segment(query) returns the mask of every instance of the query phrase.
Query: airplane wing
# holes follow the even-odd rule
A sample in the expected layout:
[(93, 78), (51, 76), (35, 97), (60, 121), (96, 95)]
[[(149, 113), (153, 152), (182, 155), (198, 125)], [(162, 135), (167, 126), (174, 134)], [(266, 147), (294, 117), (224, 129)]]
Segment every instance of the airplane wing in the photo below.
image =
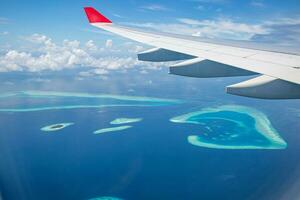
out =
[(144, 61), (160, 62), (185, 60), (170, 67), (170, 73), (177, 75), (202, 78), (215, 77), (247, 76), (258, 74), (261, 75), (243, 82), (228, 86), (227, 85), (226, 92), (232, 94), (243, 96), (268, 99), (300, 99), (300, 54), (295, 54), (280, 52), (262, 50), (258, 50), (253, 48), (245, 48), (207, 42), (203, 42), (174, 36), (169, 36), (163, 33), (154, 33), (116, 25), (92, 7), (85, 7), (85, 11), (91, 25), (119, 35), (129, 39), (156, 47), (138, 54), (138, 59)]

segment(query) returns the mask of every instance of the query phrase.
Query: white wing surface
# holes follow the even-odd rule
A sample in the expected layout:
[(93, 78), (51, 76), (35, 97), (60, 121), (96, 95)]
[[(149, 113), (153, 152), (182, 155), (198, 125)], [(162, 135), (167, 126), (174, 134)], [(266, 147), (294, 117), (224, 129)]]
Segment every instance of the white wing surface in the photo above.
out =
[(170, 73), (172, 74), (204, 78), (211, 77), (243, 76), (257, 74), (264, 75), (259, 79), (252, 79), (245, 84), (240, 83), (227, 88), (228, 93), (244, 96), (260, 98), (281, 99), (296, 98), (300, 98), (300, 55), (288, 53), (258, 50), (251, 48), (244, 48), (206, 42), (197, 41), (174, 36), (169, 36), (162, 33), (154, 33), (116, 25), (93, 8), (89, 7), (84, 9), (91, 25), (127, 38), (136, 41), (156, 47), (156, 48), (141, 53), (137, 56), (140, 60), (157, 62), (162, 61), (186, 60), (170, 67)]

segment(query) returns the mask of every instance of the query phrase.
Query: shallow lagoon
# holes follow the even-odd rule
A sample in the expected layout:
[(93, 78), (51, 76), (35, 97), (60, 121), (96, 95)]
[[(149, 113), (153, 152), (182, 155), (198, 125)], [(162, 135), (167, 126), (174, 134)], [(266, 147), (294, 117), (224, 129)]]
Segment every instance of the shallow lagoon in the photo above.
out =
[(133, 96), (115, 95), (101, 94), (79, 93), (62, 92), (44, 91), (20, 91), (22, 92), (6, 93), (0, 95), (0, 112), (27, 112), (49, 110), (66, 109), (89, 108), (117, 107), (140, 106), (157, 106), (174, 105), (182, 102), (178, 100), (168, 99), (147, 97)]
[(249, 107), (233, 105), (226, 106), (222, 106), (214, 108), (207, 108), (199, 111), (186, 114), (170, 119), (170, 121), (177, 123), (186, 123), (199, 125), (199, 130), (202, 130), (197, 133), (193, 133), (187, 137), (188, 142), (196, 146), (209, 148), (228, 149), (283, 149), (287, 147), (287, 143), (282, 138), (272, 125), (265, 114)]

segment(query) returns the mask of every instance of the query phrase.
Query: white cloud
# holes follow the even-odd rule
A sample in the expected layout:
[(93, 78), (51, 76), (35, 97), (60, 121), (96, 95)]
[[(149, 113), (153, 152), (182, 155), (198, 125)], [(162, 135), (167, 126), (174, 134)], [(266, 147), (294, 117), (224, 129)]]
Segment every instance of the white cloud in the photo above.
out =
[(106, 41), (105, 47), (108, 48), (112, 48), (113, 44), (113, 41), (110, 39)]
[(141, 70), (140, 73), (143, 74), (148, 74), (148, 71), (146, 70)]
[(286, 17), (275, 19), (276, 20), (266, 21), (263, 23), (266, 25), (270, 25), (268, 26), (277, 25), (300, 25), (300, 16), (297, 17), (292, 18), (288, 18)]
[(124, 17), (118, 14), (114, 13), (113, 16), (120, 18), (124, 18)]
[(26, 80), (29, 82), (44, 83), (49, 83), (52, 81), (50, 79), (40, 78), (33, 78)]
[[(214, 37), (218, 36), (222, 34), (226, 34), (234, 36), (238, 36), (239, 35), (247, 37), (248, 37), (249, 40), (253, 35), (258, 34), (265, 34), (269, 33), (269, 29), (265, 27), (260, 24), (248, 24), (244, 23), (236, 22), (230, 19), (205, 20), (198, 20), (183, 18), (182, 18), (177, 20), (180, 22), (190, 25), (196, 25), (199, 29), (198, 33), (199, 32), (203, 35), (210, 37), (212, 37), (208, 35), (212, 35)], [(243, 39), (248, 39), (246, 38), (240, 38)]]
[(152, 4), (150, 5), (146, 5), (141, 7), (142, 9), (154, 11), (166, 11), (170, 9), (162, 5), (158, 4)]
[(255, 35), (252, 39), (259, 42), (261, 41), (280, 44), (280, 45), (291, 46), (295, 47), (299, 50), (300, 42), (300, 16), (292, 18), (281, 18), (275, 19), (271, 21), (267, 21), (263, 22), (263, 26), (268, 28), (270, 30), (268, 34), (262, 35), (264, 34), (259, 34)]
[(2, 32), (0, 34), (1, 37), (1, 35), (4, 36), (8, 35), (10, 33), (6, 31)]
[(250, 40), (254, 35), (259, 34), (268, 34), (270, 30), (266, 27), (261, 24), (248, 24), (244, 23), (236, 22), (230, 19), (226, 19), (222, 18), (223, 19), (207, 20), (199, 20), (187, 18), (177, 18), (178, 23), (174, 23), (168, 24), (163, 23), (157, 24), (158, 23), (130, 24), (130, 25), (142, 27), (149, 28), (153, 29), (157, 31), (162, 31), (170, 33), (175, 33), (177, 34), (199, 36), (206, 38), (234, 39), (245, 40)]
[(181, 18), (177, 19), (178, 23), (145, 23), (141, 24), (133, 23), (127, 23), (127, 25), (130, 25), (143, 28), (148, 28), (157, 31), (161, 32), (174, 33), (184, 35), (196, 36), (206, 38), (219, 39), (223, 39), (244, 40), (262, 42), (269, 42), (276, 43), (280, 45), (296, 46), (300, 47), (300, 16), (297, 16), (293, 18), (278, 18), (271, 21), (263, 21), (259, 23), (248, 23), (238, 22), (229, 18), (221, 18), (206, 20), (201, 20), (186, 18)]
[(180, 21), (179, 22), (189, 25), (200, 25), (201, 24), (199, 20), (192, 19), (188, 18), (180, 18), (176, 20)]
[(222, 4), (227, 3), (231, 0), (189, 0), (191, 1), (203, 3), (210, 4)]
[(250, 5), (256, 7), (265, 7), (265, 4), (261, 1), (254, 0), (250, 2)]
[(136, 57), (136, 51), (144, 49), (141, 46), (131, 42), (127, 42), (118, 46), (114, 47), (112, 40), (107, 40), (103, 46), (97, 46), (94, 41), (90, 40), (82, 44), (76, 40), (65, 40), (60, 44), (52, 42), (52, 39), (44, 35), (38, 34), (34, 34), (25, 38), (31, 44), (35, 46), (27, 51), (21, 51), (17, 49), (12, 49), (0, 55), (0, 72), (19, 71), (37, 72), (44, 71), (58, 71), (68, 69), (80, 68), (83, 71), (78, 75), (82, 76), (105, 75), (111, 71), (118, 70), (120, 71), (130, 69), (138, 65), (142, 65), (143, 68), (158, 69), (160, 65), (149, 63), (139, 62)]
[(9, 19), (4, 17), (0, 17), (0, 24), (9, 24), (10, 22), (10, 20)]
[[(34, 49), (34, 52), (24, 52), (16, 50), (10, 50), (5, 54), (0, 57), (0, 71), (28, 71), (33, 72), (47, 70), (56, 70), (54, 71), (70, 68), (74, 68), (78, 66), (91, 67), (106, 67), (102, 65), (104, 61), (103, 58), (95, 57), (92, 53), (98, 49), (94, 42), (90, 40), (82, 46), (79, 41), (75, 40), (71, 41), (67, 40), (64, 40), (61, 45), (55, 44), (51, 39), (44, 35), (34, 34), (27, 38), (27, 40), (34, 44), (38, 45), (38, 49)], [(107, 62), (105, 63), (110, 66), (116, 64)]]
[(97, 51), (98, 49), (98, 48), (95, 44), (93, 40), (88, 40), (90, 41), (86, 42), (85, 46), (88, 51)]
[(99, 75), (104, 75), (109, 73), (108, 70), (100, 68), (98, 68), (94, 70), (94, 74)]
[(195, 9), (200, 10), (201, 10), (201, 11), (205, 9), (205, 7), (203, 5), (199, 5), (195, 7)]

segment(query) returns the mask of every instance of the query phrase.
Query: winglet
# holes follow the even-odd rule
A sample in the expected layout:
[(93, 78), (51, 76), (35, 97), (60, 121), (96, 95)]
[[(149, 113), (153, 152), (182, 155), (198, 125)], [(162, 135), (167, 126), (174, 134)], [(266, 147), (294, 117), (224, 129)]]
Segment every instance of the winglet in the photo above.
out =
[(88, 19), (90, 23), (112, 23), (112, 22), (100, 13), (97, 10), (92, 7), (85, 7), (84, 9)]

